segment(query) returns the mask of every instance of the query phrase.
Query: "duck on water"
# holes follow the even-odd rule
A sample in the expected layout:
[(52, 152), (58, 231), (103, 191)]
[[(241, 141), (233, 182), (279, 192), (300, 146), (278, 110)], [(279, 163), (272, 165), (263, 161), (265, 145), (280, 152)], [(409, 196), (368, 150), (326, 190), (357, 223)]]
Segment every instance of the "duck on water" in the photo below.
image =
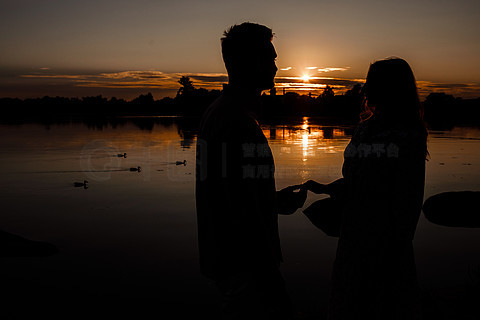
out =
[(86, 190), (88, 187), (88, 182), (89, 181), (85, 180), (82, 182), (74, 182), (74, 187), (84, 187)]

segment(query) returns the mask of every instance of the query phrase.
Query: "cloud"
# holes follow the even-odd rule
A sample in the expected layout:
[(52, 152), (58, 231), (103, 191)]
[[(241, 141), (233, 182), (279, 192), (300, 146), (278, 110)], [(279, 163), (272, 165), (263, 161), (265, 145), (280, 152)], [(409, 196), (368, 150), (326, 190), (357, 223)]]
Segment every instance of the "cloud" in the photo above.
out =
[(223, 84), (228, 81), (228, 76), (223, 73), (166, 73), (161, 71), (149, 70), (131, 70), (115, 72), (108, 72), (89, 74), (52, 73), (47, 70), (43, 72), (39, 72), (20, 75), (20, 80), (33, 82), (33, 84), (43, 88), (48, 87), (52, 88), (62, 86), (62, 87), (69, 86), (75, 91), (81, 92), (81, 88), (88, 88), (91, 90), (97, 89), (100, 93), (105, 89), (118, 91), (117, 96), (131, 96), (130, 92), (137, 92), (143, 89), (154, 90), (159, 96), (170, 96), (176, 92), (180, 86), (178, 80), (183, 76), (189, 76), (196, 88), (215, 89), (221, 89)]
[(25, 75), (20, 75), (21, 78), (39, 78), (39, 79), (43, 78), (48, 79), (48, 78), (57, 79), (83, 79), (88, 76), (84, 75), (76, 75), (56, 74), (27, 74)]
[(292, 67), (285, 67), (287, 68), (282, 68), (279, 70), (283, 71), (287, 71), (292, 69)]
[(314, 66), (312, 67), (305, 67), (305, 69), (311, 70), (319, 68)]
[(336, 71), (345, 71), (351, 68), (349, 67), (329, 67), (325, 68), (319, 68), (317, 71), (321, 73), (331, 72)]
[(313, 93), (311, 94), (316, 95), (321, 94), (327, 85), (332, 88), (333, 88), (336, 94), (344, 94), (347, 90), (351, 88), (356, 84), (360, 83), (360, 84), (364, 83), (365, 79), (349, 79), (326, 77), (310, 77), (308, 81), (306, 81), (301, 77), (276, 77), (275, 81), (277, 89), (289, 91), (306, 92)]
[(190, 77), (193, 80), (197, 80), (201, 82), (216, 83), (226, 83), (228, 80), (228, 75), (219, 73), (220, 74), (191, 74)]
[(228, 78), (226, 74), (218, 73), (166, 73), (159, 71), (123, 71), (116, 72), (93, 74), (55, 74), (37, 73), (20, 75), (21, 78), (42, 79), (62, 79), (73, 82), (76, 86), (103, 87), (130, 87), (161, 87), (163, 86), (168, 87), (174, 86), (179, 88), (178, 80), (183, 76), (187, 76), (194, 80), (194, 85), (202, 86), (207, 83), (212, 84), (217, 84), (227, 82)]
[[(215, 89), (222, 89), (222, 85), (229, 81), (226, 73), (170, 73), (154, 70), (130, 70), (114, 72), (88, 73), (54, 72), (50, 70), (38, 70), (24, 75), (12, 74), (7, 77), (0, 78), (0, 84), (2, 88), (0, 95), (5, 96), (31, 97), (36, 96), (51, 95), (78, 96), (82, 94), (107, 94), (118, 97), (131, 98), (150, 91), (157, 97), (174, 96), (181, 85), (177, 81), (183, 76), (189, 76), (196, 88)], [(333, 88), (336, 94), (342, 94), (358, 83), (363, 84), (366, 79), (351, 79), (336, 77), (311, 77), (307, 82), (300, 76), (290, 76), (288, 77), (276, 77), (275, 80), (277, 89), (284, 89), (288, 91), (309, 92), (313, 94), (320, 94), (327, 85)], [(458, 97), (469, 98), (475, 98), (480, 97), (480, 83), (447, 83), (427, 81), (417, 81), (419, 94), (423, 100), (430, 92), (444, 92)], [(349, 68), (336, 68), (330, 67), (321, 69), (326, 72), (347, 70)], [(283, 68), (291, 71), (292, 67)]]
[(433, 92), (442, 92), (456, 96), (462, 97), (467, 99), (470, 98), (476, 98), (480, 97), (480, 83), (441, 83), (429, 81), (417, 81), (417, 85), (420, 97), (424, 97)]
[[(106, 89), (117, 89), (121, 90), (134, 89), (150, 89), (167, 90), (174, 93), (180, 87), (178, 80), (183, 76), (189, 76), (195, 87), (209, 89), (221, 89), (223, 84), (228, 82), (228, 75), (224, 73), (167, 73), (159, 71), (144, 71), (126, 70), (128, 71), (113, 72), (94, 74), (57, 74), (43, 73), (27, 74), (20, 76), (24, 78), (44, 80), (46, 85), (51, 81), (59, 84), (58, 80), (64, 80), (63, 84), (68, 83), (74, 87)], [(277, 87), (301, 90), (320, 90), (324, 88), (328, 85), (333, 88), (337, 89), (339, 93), (344, 91), (363, 80), (325, 77), (311, 77), (308, 82), (300, 77), (276, 77), (275, 80)]]
[(426, 81), (418, 81), (416, 82), (422, 86), (422, 87), (434, 89), (448, 89), (467, 88), (478, 88), (478, 84), (474, 84), (456, 83), (437, 83)]
[[(311, 77), (308, 82), (310, 84), (315, 84), (332, 85), (345, 87), (349, 87), (354, 85), (358, 83), (362, 83), (365, 81), (362, 79), (345, 79), (341, 78), (319, 77)], [(276, 83), (289, 83), (296, 84), (305, 83), (305, 80), (301, 77), (278, 77), (274, 79)]]
[(159, 71), (122, 71), (124, 72), (106, 73), (101, 73), (98, 78), (117, 79), (169, 79), (170, 77), (164, 73)]

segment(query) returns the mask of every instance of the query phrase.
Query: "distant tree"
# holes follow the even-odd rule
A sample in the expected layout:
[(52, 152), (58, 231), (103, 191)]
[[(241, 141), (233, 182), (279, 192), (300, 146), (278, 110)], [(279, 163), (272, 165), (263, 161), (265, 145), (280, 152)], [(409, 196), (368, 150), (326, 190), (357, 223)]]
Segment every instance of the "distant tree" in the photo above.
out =
[(288, 92), (284, 94), (284, 96), (287, 100), (287, 98), (290, 99), (297, 99), (300, 95), (298, 93), (294, 92)]
[(169, 97), (165, 97), (163, 98), (158, 102), (161, 104), (172, 104), (174, 100), (173, 98)]
[[(82, 97), (82, 102), (88, 104), (96, 105), (101, 104), (103, 104), (107, 102), (107, 98), (106, 98), (101, 95), (97, 95), (99, 96), (92, 96)], [(46, 97), (42, 98), (45, 99)]]
[(122, 104), (126, 102), (123, 98), (117, 99), (119, 98), (113, 97), (112, 96), (108, 102), (112, 104), (118, 104), (122, 103)]
[(425, 102), (425, 104), (440, 105), (445, 105), (452, 106), (455, 102), (456, 98), (452, 95), (447, 94), (443, 92), (433, 92), (435, 93), (431, 93), (426, 97)]
[(132, 103), (136, 104), (149, 105), (153, 104), (154, 100), (153, 96), (150, 92), (145, 95), (141, 95), (133, 100), (132, 99)]
[(357, 83), (350, 89), (346, 91), (345, 95), (351, 97), (357, 97), (361, 95), (362, 85), (358, 83)]
[(424, 120), (429, 124), (431, 128), (446, 129), (453, 127), (455, 120), (459, 115), (460, 110), (457, 109), (458, 103), (454, 96), (441, 92), (437, 92), (435, 93), (430, 93), (426, 98), (423, 104), (424, 108)]
[(325, 99), (330, 99), (335, 95), (333, 89), (328, 85), (327, 85), (324, 90), (322, 94), (321, 95), (322, 98)]
[(186, 76), (182, 76), (178, 82), (183, 86), (181, 87), (180, 87), (177, 93), (177, 97), (180, 96), (187, 96), (193, 93), (195, 89), (192, 82), (189, 77)]

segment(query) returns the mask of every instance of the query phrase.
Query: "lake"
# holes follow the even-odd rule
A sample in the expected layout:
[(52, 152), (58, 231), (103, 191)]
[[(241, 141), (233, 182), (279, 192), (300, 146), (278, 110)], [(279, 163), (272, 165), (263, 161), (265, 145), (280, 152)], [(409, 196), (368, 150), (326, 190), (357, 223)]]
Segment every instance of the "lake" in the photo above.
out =
[[(194, 196), (196, 120), (178, 117), (140, 117), (93, 123), (79, 123), (0, 125), (0, 194), (2, 211), (0, 229), (35, 240), (47, 241), (56, 245), (60, 253), (46, 258), (0, 258), (4, 280), (8, 278), (11, 301), (42, 301), (37, 312), (50, 315), (69, 314), (89, 314), (92, 306), (102, 305), (104, 314), (121, 313), (133, 305), (135, 315), (143, 311), (181, 315), (208, 313), (218, 300), (215, 287), (199, 274)], [(326, 184), (340, 177), (344, 151), (353, 131), (353, 126), (328, 125), (319, 119), (303, 118), (293, 122), (261, 125), (275, 157), (277, 189), (312, 179)], [(430, 223), (421, 215), (414, 242), (419, 281), (424, 291), (438, 298), (434, 308), (449, 310), (442, 302), (443, 296), (480, 282), (480, 230), (473, 228), (451, 228)], [(326, 235), (312, 225), (300, 209), (294, 215), (278, 217), (285, 263), (281, 267), (290, 293), (297, 307), (307, 316), (323, 315), (326, 306), (330, 273), (335, 254), (337, 239)], [(430, 158), (427, 163), (425, 199), (440, 192), (468, 190), (480, 191), (480, 129), (457, 127), (447, 131), (430, 131), (428, 142)], [(304, 208), (324, 196), (310, 193)], [(87, 188), (74, 186), (74, 182), (88, 181)], [(20, 307), (11, 313), (25, 314)]]

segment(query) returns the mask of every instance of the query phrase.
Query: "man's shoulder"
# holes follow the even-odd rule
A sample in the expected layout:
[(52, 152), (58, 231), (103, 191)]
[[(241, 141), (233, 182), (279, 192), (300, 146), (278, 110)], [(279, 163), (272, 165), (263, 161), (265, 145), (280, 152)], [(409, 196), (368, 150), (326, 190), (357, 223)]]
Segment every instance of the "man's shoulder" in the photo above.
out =
[(202, 118), (200, 126), (200, 131), (202, 135), (211, 135), (215, 136), (228, 134), (228, 132), (235, 130), (248, 130), (256, 126), (256, 122), (236, 100), (229, 96), (223, 94), (213, 102), (206, 110)]
[(223, 94), (221, 94), (215, 101), (210, 104), (206, 110), (206, 111), (203, 116), (204, 119), (208, 119), (212, 117), (213, 116), (220, 116), (224, 114), (229, 110), (228, 106), (232, 104), (232, 103), (229, 98)]
[(206, 111), (203, 117), (207, 119), (212, 117), (230, 119), (234, 120), (239, 117), (244, 117), (248, 115), (245, 109), (238, 100), (231, 96), (226, 94), (222, 94), (212, 103), (210, 105), (206, 110)]

